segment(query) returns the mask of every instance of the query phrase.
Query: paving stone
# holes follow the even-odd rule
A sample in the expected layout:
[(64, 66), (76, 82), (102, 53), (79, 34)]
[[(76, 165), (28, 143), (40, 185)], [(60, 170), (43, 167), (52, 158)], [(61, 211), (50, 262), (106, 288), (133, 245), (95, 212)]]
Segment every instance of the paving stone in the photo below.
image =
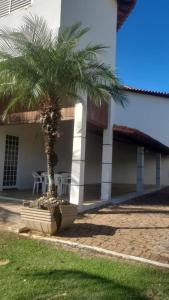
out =
[[(79, 216), (74, 225), (69, 229), (62, 232), (57, 238), (103, 248), (114, 251), (145, 258), (160, 261), (164, 263), (169, 263), (169, 188), (166, 189), (151, 196), (145, 197), (134, 200), (122, 205), (111, 206)], [(0, 202), (0, 207), (1, 229), (5, 226), (10, 227), (17, 227), (21, 206), (18, 204)]]

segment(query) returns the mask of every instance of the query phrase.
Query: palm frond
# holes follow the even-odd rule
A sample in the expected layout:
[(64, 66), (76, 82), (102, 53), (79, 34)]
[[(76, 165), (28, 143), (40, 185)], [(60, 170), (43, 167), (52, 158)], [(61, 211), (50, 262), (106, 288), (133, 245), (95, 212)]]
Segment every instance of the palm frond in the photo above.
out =
[(14, 110), (19, 101), (18, 97), (14, 98), (12, 98), (12, 99), (7, 105), (3, 113), (2, 118), (3, 122), (5, 120), (8, 114), (8, 113), (12, 111), (13, 108)]
[(67, 27), (63, 28), (62, 27), (59, 31), (58, 40), (58, 42), (65, 42), (72, 41), (76, 41), (76, 43), (87, 33), (89, 32), (90, 28), (91, 27), (83, 27), (81, 23), (79, 22), (77, 23), (76, 23), (72, 26)]
[(46, 21), (41, 17), (35, 15), (35, 16), (30, 14), (24, 17), (24, 25), (22, 25), (19, 31), (27, 37), (27, 40), (32, 43), (37, 43), (42, 46), (49, 45), (52, 41), (52, 32), (49, 28)]
[(87, 94), (90, 99), (99, 105), (104, 101), (108, 101), (112, 98), (117, 103), (123, 106), (128, 102), (124, 94), (119, 80), (111, 68), (103, 63), (101, 58), (103, 53), (107, 47), (101, 44), (96, 44), (89, 43), (86, 47), (80, 48), (79, 44), (81, 40), (89, 31), (89, 27), (84, 27), (79, 23), (74, 24), (73, 26), (62, 29), (57, 33), (52, 32), (49, 28), (45, 20), (36, 16), (27, 15), (24, 19), (23, 25), (16, 29), (4, 28), (0, 28), (0, 101), (6, 98), (11, 99), (6, 108), (5, 115), (18, 105), (32, 109), (38, 107), (41, 109), (41, 105), (47, 101), (52, 103), (56, 103), (58, 108), (63, 107), (66, 103), (72, 102), (83, 101), (82, 94)]

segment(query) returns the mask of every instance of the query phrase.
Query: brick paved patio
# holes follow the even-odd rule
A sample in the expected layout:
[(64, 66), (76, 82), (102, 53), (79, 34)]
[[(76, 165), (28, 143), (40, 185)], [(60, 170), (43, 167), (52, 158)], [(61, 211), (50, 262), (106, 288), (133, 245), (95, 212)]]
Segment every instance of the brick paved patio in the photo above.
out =
[[(126, 204), (115, 206), (111, 206), (79, 216), (72, 228), (66, 230), (59, 234), (59, 238), (62, 239), (107, 249), (127, 254), (155, 260), (166, 263), (169, 263), (169, 188), (166, 189), (149, 197), (145, 197), (131, 201)], [(20, 205), (15, 203), (4, 204), (2, 201), (0, 205), (1, 209), (1, 221), (3, 215), (5, 223), (8, 225), (16, 227), (17, 222), (19, 215)], [(9, 211), (12, 211), (12, 215), (10, 215)], [(5, 225), (1, 223), (1, 228)]]
[(77, 220), (75, 225), (68, 230), (66, 230), (60, 234), (60, 238), (74, 242), (78, 242), (84, 244), (91, 245), (127, 254), (155, 260), (166, 263), (169, 263), (169, 189), (167, 189), (150, 197), (145, 197), (139, 200), (134, 200), (126, 204), (115, 206), (110, 206), (106, 208), (83, 215)]

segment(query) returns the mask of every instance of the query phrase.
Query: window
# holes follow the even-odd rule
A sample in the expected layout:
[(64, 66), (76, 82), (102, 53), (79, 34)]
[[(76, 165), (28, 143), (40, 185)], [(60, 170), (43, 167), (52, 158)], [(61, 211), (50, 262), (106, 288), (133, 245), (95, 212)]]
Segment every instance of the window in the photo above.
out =
[(31, 4), (31, 0), (12, 0), (11, 3), (11, 12), (24, 7), (27, 6), (29, 6)]
[(0, 17), (1, 17), (5, 16), (18, 9), (31, 5), (31, 0), (0, 0)]
[(0, 0), (0, 17), (2, 17), (9, 14), (10, 12), (10, 0)]
[(17, 174), (18, 162), (18, 153), (19, 141), (19, 137), (8, 135), (6, 137), (5, 153), (4, 170), (3, 183), (3, 187), (6, 188), (15, 187), (16, 185)]

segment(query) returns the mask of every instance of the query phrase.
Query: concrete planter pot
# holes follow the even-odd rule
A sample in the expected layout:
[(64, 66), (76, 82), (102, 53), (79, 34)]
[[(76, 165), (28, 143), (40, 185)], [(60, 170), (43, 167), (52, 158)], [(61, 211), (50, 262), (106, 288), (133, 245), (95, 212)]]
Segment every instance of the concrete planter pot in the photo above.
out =
[(78, 210), (76, 205), (71, 205), (73, 204), (67, 205), (62, 205), (64, 204), (60, 205), (61, 218), (61, 222), (60, 226), (59, 231), (70, 227), (73, 223), (75, 220), (77, 216)]
[(58, 215), (58, 220), (55, 219), (52, 213), (48, 210), (39, 209), (26, 206), (23, 207), (21, 213), (21, 218), (22, 222), (26, 228), (29, 228), (30, 230), (37, 231), (41, 232), (45, 234), (54, 235), (61, 230), (70, 227), (73, 223), (77, 215), (77, 206), (73, 205), (69, 204), (71, 205), (60, 205), (60, 211), (61, 213), (60, 218)]

